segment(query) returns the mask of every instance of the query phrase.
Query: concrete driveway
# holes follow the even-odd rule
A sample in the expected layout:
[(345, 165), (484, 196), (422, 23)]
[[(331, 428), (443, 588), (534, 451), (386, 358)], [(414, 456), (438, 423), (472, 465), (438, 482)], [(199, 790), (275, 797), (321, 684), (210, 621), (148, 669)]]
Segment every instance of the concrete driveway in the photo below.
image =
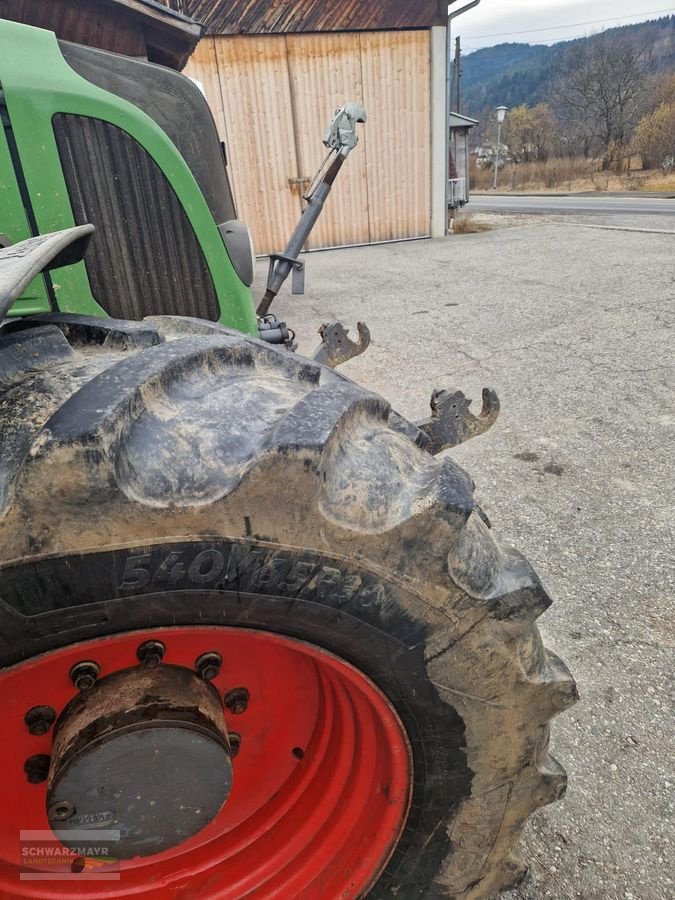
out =
[[(410, 418), (424, 417), (432, 388), (457, 386), (478, 400), (483, 385), (495, 387), (503, 403), (500, 419), (490, 432), (450, 452), (471, 474), (497, 536), (521, 549), (535, 565), (555, 602), (539, 622), (547, 645), (565, 659), (578, 680), (582, 701), (554, 722), (552, 746), (571, 777), (565, 801), (536, 813), (526, 831), (524, 851), (532, 866), (529, 879), (511, 898), (657, 899), (674, 897), (673, 786), (673, 611), (673, 343), (671, 327), (675, 294), (675, 237), (667, 235), (537, 224), (451, 238), (318, 253), (307, 256), (307, 295), (297, 299), (285, 293), (273, 308), (297, 330), (302, 351), (313, 349), (319, 324), (338, 317), (354, 330), (357, 319), (367, 320), (374, 340), (368, 353), (343, 367), (343, 372), (385, 396)], [(265, 267), (261, 262), (257, 292), (261, 295)]]

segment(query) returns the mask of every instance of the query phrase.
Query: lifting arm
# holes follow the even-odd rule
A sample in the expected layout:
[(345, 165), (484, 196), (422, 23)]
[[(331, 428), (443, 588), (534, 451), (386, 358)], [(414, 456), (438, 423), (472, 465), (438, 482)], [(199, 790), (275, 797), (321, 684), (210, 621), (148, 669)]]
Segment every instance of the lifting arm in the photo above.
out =
[(298, 256), (319, 216), (336, 177), (350, 152), (357, 144), (356, 124), (366, 122), (366, 112), (360, 104), (350, 102), (337, 109), (329, 125), (323, 141), (329, 152), (304, 196), (307, 205), (282, 254), (271, 254), (266, 291), (257, 309), (258, 316), (266, 316), (272, 302), (292, 270), (300, 276), (296, 281), (294, 293), (301, 293), (304, 280), (304, 264), (298, 260)]

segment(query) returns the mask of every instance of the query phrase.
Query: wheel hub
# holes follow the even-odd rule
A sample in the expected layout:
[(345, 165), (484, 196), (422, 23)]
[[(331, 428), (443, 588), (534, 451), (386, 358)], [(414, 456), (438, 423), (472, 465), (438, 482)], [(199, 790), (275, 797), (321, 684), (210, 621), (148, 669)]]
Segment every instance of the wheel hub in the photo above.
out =
[[(107, 636), (58, 648), (0, 672), (0, 708), (8, 739), (0, 743), (0, 769), (7, 774), (7, 807), (18, 813), (0, 818), (0, 897), (19, 896), (17, 873), (26, 870), (28, 880), (41, 877), (40, 896), (48, 900), (66, 900), (79, 892), (68, 879), (86, 877), (89, 900), (150, 896), (161, 898), (187, 892), (190, 896), (234, 900), (247, 896), (295, 898), (299, 900), (364, 896), (383, 870), (404, 829), (412, 792), (412, 760), (407, 737), (394, 708), (373, 682), (347, 662), (317, 646), (287, 636), (238, 627), (176, 626)], [(24, 839), (35, 832), (45, 832), (71, 849), (63, 879), (63, 861), (24, 855)], [(103, 846), (107, 851), (91, 866), (87, 857)], [(30, 880), (21, 896), (35, 896)], [(108, 832), (119, 832), (120, 841), (108, 842)], [(81, 873), (72, 868), (83, 860), (87, 864)]]
[(152, 668), (132, 667), (100, 679), (73, 699), (57, 721), (46, 798), (48, 822), (66, 846), (77, 847), (79, 830), (94, 827), (119, 832), (119, 840), (110, 843), (110, 856), (122, 859), (152, 855), (173, 848), (199, 832), (216, 817), (228, 797), (232, 783), (230, 748), (221, 700), (215, 688), (187, 668), (170, 664)]

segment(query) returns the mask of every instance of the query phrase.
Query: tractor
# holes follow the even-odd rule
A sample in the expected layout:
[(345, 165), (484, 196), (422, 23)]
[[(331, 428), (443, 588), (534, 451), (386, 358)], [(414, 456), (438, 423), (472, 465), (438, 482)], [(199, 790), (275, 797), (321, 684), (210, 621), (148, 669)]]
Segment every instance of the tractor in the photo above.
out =
[(488, 428), (499, 410), (496, 395), (486, 389), (477, 417), (460, 391), (435, 391), (428, 420), (407, 422), (386, 400), (339, 373), (337, 365), (367, 345), (367, 327), (353, 343), (339, 322), (325, 328), (314, 360), (296, 354), (291, 330), (268, 310), (289, 273), (300, 290), (305, 264), (298, 254), (366, 115), (356, 103), (339, 108), (324, 139), (329, 153), (287, 249), (271, 258), (266, 293), (257, 310), (252, 298), (254, 261), (248, 230), (237, 218), (219, 140), (205, 99), (191, 80), (159, 65), (61, 41), (52, 32), (0, 21), (0, 448), (0, 701), (3, 729), (0, 759), (10, 793), (0, 832), (0, 897), (217, 898), (224, 900), (487, 897), (518, 883), (527, 871), (515, 848), (530, 812), (564, 795), (566, 774), (548, 750), (550, 719), (576, 701), (576, 686), (564, 664), (543, 647), (535, 622), (551, 601), (527, 560), (495, 538), (466, 472), (444, 450)]

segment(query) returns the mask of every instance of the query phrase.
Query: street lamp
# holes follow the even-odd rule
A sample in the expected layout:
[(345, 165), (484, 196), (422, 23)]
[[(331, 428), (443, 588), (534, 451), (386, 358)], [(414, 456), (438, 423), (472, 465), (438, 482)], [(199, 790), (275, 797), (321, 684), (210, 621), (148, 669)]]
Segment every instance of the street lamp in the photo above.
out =
[(497, 139), (497, 146), (494, 171), (493, 189), (496, 189), (497, 185), (498, 172), (500, 159), (501, 127), (504, 120), (508, 107), (504, 106), (500, 106), (496, 108), (498, 128)]

